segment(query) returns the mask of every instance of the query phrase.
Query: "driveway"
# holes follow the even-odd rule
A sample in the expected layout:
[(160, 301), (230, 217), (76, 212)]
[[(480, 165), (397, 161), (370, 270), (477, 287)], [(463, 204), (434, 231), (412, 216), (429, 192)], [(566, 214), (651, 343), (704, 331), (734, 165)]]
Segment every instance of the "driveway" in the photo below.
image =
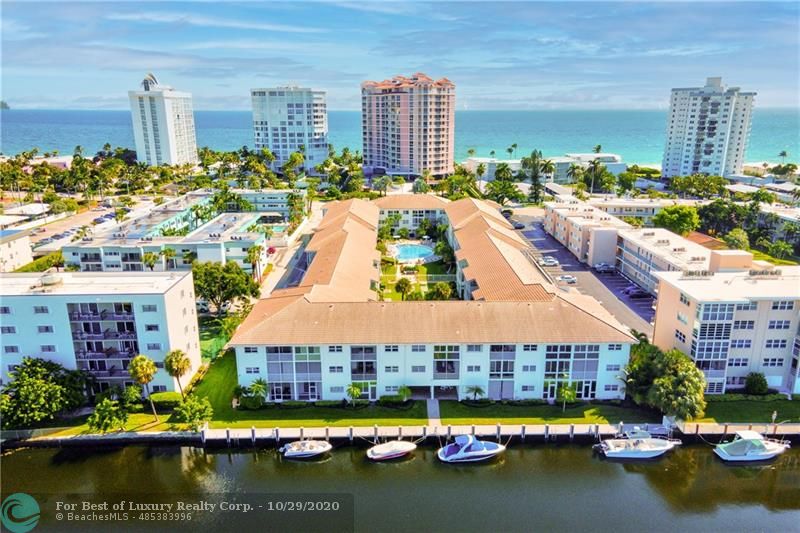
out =
[[(575, 288), (581, 293), (594, 297), (619, 321), (630, 328), (652, 336), (653, 330), (652, 320), (654, 315), (652, 298), (633, 300), (620, 292), (631, 283), (617, 274), (598, 274), (582, 263), (562, 245), (543, 230), (541, 217), (522, 214), (514, 215), (511, 220), (524, 223), (527, 227), (520, 232), (531, 244), (534, 249), (534, 256), (554, 256), (561, 264), (557, 267), (543, 267), (559, 286)], [(571, 274), (577, 278), (577, 283), (571, 285), (554, 279), (563, 274)]]

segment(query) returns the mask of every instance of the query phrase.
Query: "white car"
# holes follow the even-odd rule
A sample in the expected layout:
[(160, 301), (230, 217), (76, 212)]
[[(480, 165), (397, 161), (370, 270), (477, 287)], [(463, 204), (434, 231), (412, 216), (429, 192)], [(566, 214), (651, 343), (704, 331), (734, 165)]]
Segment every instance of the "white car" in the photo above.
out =
[(541, 259), (540, 258), (539, 263), (540, 265), (550, 267), (555, 267), (560, 265), (559, 261), (557, 259), (550, 257), (545, 257)]
[(575, 276), (571, 275), (562, 275), (555, 278), (558, 280), (564, 282), (568, 284), (573, 284), (577, 283), (577, 279)]

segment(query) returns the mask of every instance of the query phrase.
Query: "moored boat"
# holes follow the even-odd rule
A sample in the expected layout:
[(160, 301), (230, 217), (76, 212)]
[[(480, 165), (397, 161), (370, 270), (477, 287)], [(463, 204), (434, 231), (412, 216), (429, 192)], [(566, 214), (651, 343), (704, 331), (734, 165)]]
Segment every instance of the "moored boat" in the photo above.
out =
[(460, 435), (456, 437), (454, 442), (443, 447), (438, 450), (437, 455), (441, 461), (449, 463), (472, 462), (487, 460), (503, 453), (506, 449), (504, 445), (488, 441), (477, 440), (474, 436), (468, 435)]
[(405, 456), (414, 451), (418, 447), (414, 442), (399, 440), (394, 440), (385, 443), (376, 445), (367, 450), (366, 454), (369, 459), (376, 461), (389, 460)]
[(659, 457), (680, 444), (679, 440), (647, 437), (637, 438), (607, 439), (593, 447), (607, 458), (630, 459), (649, 459)]
[(303, 440), (291, 442), (281, 447), (279, 450), (286, 458), (296, 458), (300, 459), (316, 457), (326, 453), (332, 449), (332, 445), (328, 442), (324, 441), (310, 440)]
[(734, 440), (727, 443), (722, 443), (715, 446), (714, 451), (721, 459), (731, 462), (753, 462), (770, 460), (781, 454), (790, 448), (790, 442), (766, 438), (757, 431), (737, 431)]

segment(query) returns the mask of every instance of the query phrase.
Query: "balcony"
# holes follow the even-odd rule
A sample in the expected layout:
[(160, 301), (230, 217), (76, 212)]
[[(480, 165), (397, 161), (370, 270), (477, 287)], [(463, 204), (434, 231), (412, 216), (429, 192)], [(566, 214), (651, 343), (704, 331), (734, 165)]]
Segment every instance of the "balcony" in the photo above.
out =
[(79, 320), (90, 321), (117, 320), (132, 320), (134, 316), (133, 312), (103, 311), (99, 313), (91, 313), (73, 312), (69, 313), (70, 320), (75, 321)]
[(438, 380), (448, 380), (459, 379), (459, 372), (434, 372), (433, 379)]
[(353, 381), (373, 381), (377, 380), (377, 372), (365, 373), (356, 373), (354, 372), (350, 374)]
[(134, 351), (118, 351), (118, 350), (98, 352), (94, 351), (78, 350), (75, 353), (76, 359), (80, 360), (99, 359), (131, 359), (137, 355)]
[(136, 332), (122, 332), (107, 330), (103, 332), (93, 332), (73, 331), (72, 336), (73, 340), (136, 340)]

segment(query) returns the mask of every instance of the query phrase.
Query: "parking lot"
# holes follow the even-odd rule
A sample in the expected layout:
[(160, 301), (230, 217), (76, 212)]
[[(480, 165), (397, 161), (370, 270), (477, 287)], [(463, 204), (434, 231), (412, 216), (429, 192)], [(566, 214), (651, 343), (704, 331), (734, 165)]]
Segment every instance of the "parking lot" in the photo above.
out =
[[(652, 336), (653, 330), (652, 322), (654, 314), (653, 308), (653, 298), (649, 297), (638, 299), (633, 299), (621, 292), (632, 283), (617, 273), (600, 274), (593, 271), (589, 266), (582, 263), (562, 245), (543, 230), (541, 217), (535, 216), (515, 215), (511, 220), (525, 223), (525, 229), (520, 232), (531, 243), (537, 257), (551, 256), (559, 261), (559, 266), (542, 267), (559, 287), (576, 289), (581, 293), (594, 297), (619, 321), (630, 328)], [(572, 284), (556, 279), (565, 274), (575, 276), (577, 282)]]

